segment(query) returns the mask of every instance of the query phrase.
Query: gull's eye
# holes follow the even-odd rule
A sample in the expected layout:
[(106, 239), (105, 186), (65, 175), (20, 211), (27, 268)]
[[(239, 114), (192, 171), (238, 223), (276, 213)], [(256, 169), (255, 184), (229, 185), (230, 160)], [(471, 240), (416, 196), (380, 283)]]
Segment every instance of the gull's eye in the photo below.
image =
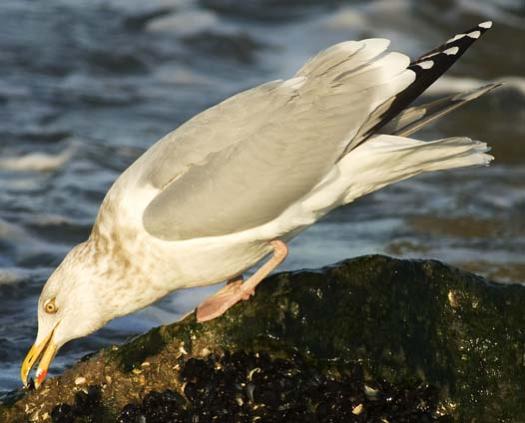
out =
[(47, 313), (52, 314), (56, 313), (58, 309), (55, 303), (55, 298), (48, 300), (44, 305), (44, 309)]

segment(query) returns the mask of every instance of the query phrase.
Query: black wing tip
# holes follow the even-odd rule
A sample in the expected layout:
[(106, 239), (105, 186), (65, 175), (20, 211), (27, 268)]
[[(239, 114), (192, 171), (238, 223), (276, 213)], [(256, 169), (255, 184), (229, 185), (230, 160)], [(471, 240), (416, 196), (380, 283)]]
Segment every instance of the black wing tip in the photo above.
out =
[(419, 57), (418, 59), (412, 62), (408, 68), (416, 73), (416, 78), (429, 73), (438, 76), (443, 73), (462, 56), (471, 45), (493, 26), (493, 21), (485, 21), (480, 23), (476, 26), (464, 32), (455, 35), (443, 44)]
[(478, 30), (482, 31), (486, 31), (492, 28), (493, 24), (493, 21), (489, 20), (490, 21), (485, 21), (480, 23), (476, 26), (470, 29), (463, 32), (465, 34)]
[(422, 69), (428, 69), (432, 66), (425, 62), (437, 60), (441, 57), (446, 56), (457, 59), (478, 39), (486, 32), (491, 29), (493, 25), (493, 21), (485, 21), (480, 23), (476, 26), (465, 31), (457, 34), (438, 47), (424, 54), (410, 64), (412, 65), (409, 68), (425, 63), (428, 67), (419, 66), (420, 69), (411, 69), (417, 71)]
[(492, 28), (493, 24), (493, 21), (489, 20), (490, 21), (481, 22), (483, 23), (478, 24), (478, 28), (479, 27), (489, 30), (488, 29)]
[[(468, 37), (474, 39), (474, 40), (478, 38), (493, 27), (493, 21), (485, 21), (480, 23), (474, 27), (473, 27), (455, 35), (446, 42), (440, 47), (444, 47), (464, 37)], [(475, 33), (479, 30), (479, 35)]]
[[(415, 81), (404, 90), (397, 94), (389, 109), (382, 116), (381, 121), (367, 132), (370, 134), (379, 129), (398, 114), (421, 94), (453, 65), (474, 42), (493, 26), (493, 21), (486, 21), (480, 23), (475, 27), (468, 30), (463, 33), (457, 34), (440, 46), (424, 54), (410, 64), (407, 68), (415, 73)], [(497, 87), (495, 86), (489, 90)]]
[(440, 47), (445, 47), (451, 45), (465, 37), (469, 38), (475, 41), (475, 40), (479, 38), (486, 32), (491, 29), (493, 25), (493, 21), (485, 21), (480, 23), (476, 26), (469, 29), (461, 33), (455, 35)]

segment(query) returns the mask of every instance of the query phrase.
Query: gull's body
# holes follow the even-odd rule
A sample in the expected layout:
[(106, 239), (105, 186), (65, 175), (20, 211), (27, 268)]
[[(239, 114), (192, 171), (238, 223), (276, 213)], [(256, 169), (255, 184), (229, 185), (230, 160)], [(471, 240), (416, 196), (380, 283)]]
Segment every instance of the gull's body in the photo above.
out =
[[(431, 121), (490, 90), (491, 86), (408, 110), (407, 105), (446, 70), (491, 23), (483, 23), (473, 30), (457, 36), (413, 62), (403, 54), (386, 52), (388, 41), (380, 39), (347, 42), (336, 45), (314, 57), (289, 80), (271, 82), (241, 93), (198, 115), (156, 143), (118, 178), (104, 199), (90, 238), (72, 250), (44, 287), (39, 303), (39, 331), (35, 345), (27, 357), (22, 370), (23, 380), (37, 359), (43, 354), (37, 378), (40, 383), (56, 350), (67, 341), (94, 331), (110, 320), (146, 306), (174, 290), (238, 279), (201, 306), (198, 316), (201, 321), (215, 317), (240, 300), (249, 297), (261, 279), (285, 258), (287, 241), (331, 210), (384, 186), (423, 172), (467, 166), (489, 164), (486, 144), (459, 137), (427, 142), (405, 138)], [(238, 281), (240, 275), (272, 253), (274, 257), (243, 285)]]

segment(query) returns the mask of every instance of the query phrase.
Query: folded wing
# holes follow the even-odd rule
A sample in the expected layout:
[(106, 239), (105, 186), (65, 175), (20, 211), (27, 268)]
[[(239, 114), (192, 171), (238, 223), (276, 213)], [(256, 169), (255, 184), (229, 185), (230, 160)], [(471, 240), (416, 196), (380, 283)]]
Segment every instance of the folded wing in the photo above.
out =
[(154, 236), (168, 240), (180, 240), (229, 234), (262, 225), (276, 218), (288, 207), (298, 201), (316, 185), (333, 166), (372, 111), (414, 81), (415, 73), (407, 68), (410, 62), (407, 56), (397, 53), (384, 53), (388, 46), (388, 40), (372, 39), (335, 45), (312, 59), (291, 79), (269, 83), (237, 95), (197, 116), (154, 146), (135, 165), (141, 172), (140, 183), (152, 185), (160, 191), (146, 208), (143, 217), (144, 228)]

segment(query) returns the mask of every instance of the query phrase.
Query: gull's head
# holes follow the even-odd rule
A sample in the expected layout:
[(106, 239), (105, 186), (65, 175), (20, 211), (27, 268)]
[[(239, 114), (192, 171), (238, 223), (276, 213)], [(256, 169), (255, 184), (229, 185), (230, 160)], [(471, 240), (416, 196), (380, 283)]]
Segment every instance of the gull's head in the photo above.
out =
[(38, 331), (36, 340), (27, 355), (21, 367), (21, 376), (23, 383), (27, 385), (28, 376), (32, 368), (38, 363), (35, 380), (35, 387), (38, 388), (46, 377), (50, 365), (58, 350), (67, 342), (73, 339), (85, 336), (100, 328), (107, 322), (97, 294), (97, 275), (99, 271), (93, 263), (93, 255), (88, 244), (84, 243), (74, 248), (50, 277), (43, 288), (38, 303)]

